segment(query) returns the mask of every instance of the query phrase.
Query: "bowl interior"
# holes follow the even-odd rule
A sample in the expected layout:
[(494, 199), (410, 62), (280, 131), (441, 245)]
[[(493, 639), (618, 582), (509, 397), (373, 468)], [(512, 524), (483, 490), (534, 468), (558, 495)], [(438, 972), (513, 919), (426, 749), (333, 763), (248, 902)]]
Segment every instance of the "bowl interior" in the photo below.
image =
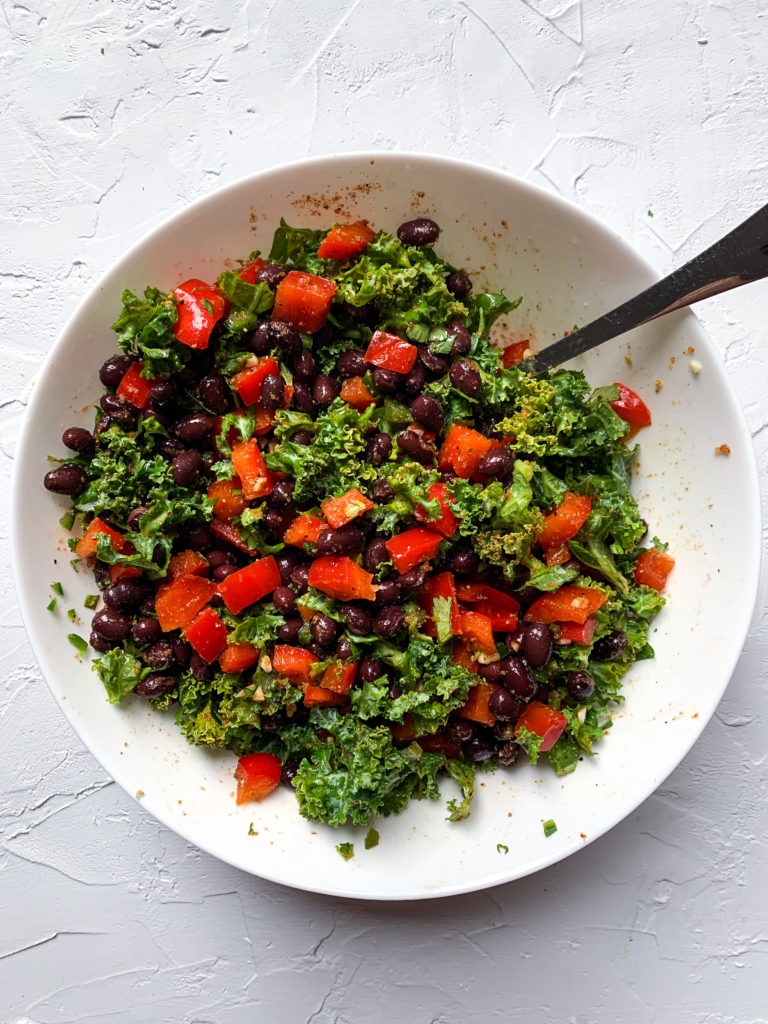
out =
[[(754, 599), (759, 559), (759, 519), (755, 469), (749, 437), (718, 357), (691, 313), (671, 315), (587, 356), (581, 364), (595, 386), (621, 380), (646, 397), (655, 423), (642, 434), (635, 490), (651, 533), (667, 540), (678, 563), (669, 584), (668, 603), (651, 634), (657, 657), (634, 666), (625, 683), (626, 700), (597, 756), (565, 780), (530, 766), (482, 776), (469, 821), (447, 824), (443, 803), (414, 803), (403, 815), (377, 823), (381, 838), (377, 849), (363, 851), (363, 829), (330, 830), (301, 820), (292, 794), (281, 789), (262, 804), (237, 808), (232, 797), (234, 756), (187, 747), (169, 715), (152, 714), (138, 698), (118, 708), (108, 705), (99, 680), (66, 640), (67, 632), (89, 633), (82, 599), (95, 588), (89, 574), (71, 572), (65, 534), (57, 522), (66, 504), (41, 490), (47, 454), (61, 455), (60, 432), (69, 425), (92, 425), (92, 407), (100, 396), (97, 367), (116, 348), (109, 326), (117, 316), (121, 290), (152, 284), (169, 289), (188, 276), (213, 279), (228, 261), (268, 247), (280, 216), (295, 224), (322, 225), (361, 217), (390, 230), (417, 213), (432, 216), (443, 227), (437, 251), (472, 274), (476, 283), (524, 297), (521, 306), (496, 328), (498, 337), (531, 337), (539, 347), (651, 283), (655, 274), (626, 244), (573, 206), (500, 173), (434, 157), (381, 154), (320, 159), (259, 175), (216, 193), (176, 216), (131, 250), (89, 295), (58, 340), (37, 380), (18, 454), (13, 499), (15, 568), (22, 609), (38, 660), (53, 692), (78, 733), (111, 775), (163, 822), (205, 850), (250, 872), (298, 887), (349, 896), (386, 899), (419, 898), (475, 889), (524, 875), (583, 847), (634, 809), (680, 761), (715, 709), (741, 649)], [(66, 594), (53, 617), (46, 609), (52, 580), (62, 581)], [(343, 861), (333, 847), (346, 839), (356, 843), (354, 859)], [(541, 822), (554, 817), (559, 831), (545, 839)], [(72, 626), (63, 615), (69, 606), (83, 618)], [(727, 443), (730, 456), (714, 452)], [(692, 358), (703, 368), (693, 374)]]

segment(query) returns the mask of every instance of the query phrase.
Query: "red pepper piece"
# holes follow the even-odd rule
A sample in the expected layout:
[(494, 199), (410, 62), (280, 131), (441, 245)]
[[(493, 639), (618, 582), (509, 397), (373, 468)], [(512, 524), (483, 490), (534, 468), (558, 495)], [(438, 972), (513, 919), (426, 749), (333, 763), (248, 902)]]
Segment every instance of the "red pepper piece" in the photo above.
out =
[(345, 693), (337, 693), (323, 687), (315, 685), (310, 683), (303, 687), (303, 702), (306, 707), (321, 706), (337, 706), (349, 703), (349, 696)]
[(475, 430), (456, 424), (452, 424), (447, 433), (443, 443), (438, 452), (438, 466), (441, 470), (452, 469), (460, 478), (469, 479), (476, 471), (479, 463), (485, 454), (498, 444)]
[(481, 583), (461, 582), (456, 585), (458, 599), (463, 602), (470, 603), (480, 602), (486, 599), (487, 595), (486, 590), (486, 585)]
[(317, 662), (318, 658), (305, 648), (286, 645), (276, 645), (272, 659), (272, 667), (275, 672), (302, 686), (308, 686), (312, 684), (311, 665)]
[(259, 360), (251, 366), (246, 367), (232, 377), (231, 385), (246, 405), (252, 405), (260, 402), (261, 386), (265, 377), (269, 375), (280, 375), (279, 365), (274, 357), (266, 357)]
[(201, 280), (191, 279), (178, 286), (172, 293), (177, 302), (177, 321), (173, 328), (173, 332), (179, 342), (193, 349), (207, 349), (213, 326), (229, 311), (229, 303), (222, 294)]
[(520, 341), (511, 343), (503, 349), (501, 357), (502, 364), (505, 368), (509, 368), (521, 362), (525, 357), (525, 353), (531, 346), (529, 338)]
[(207, 497), (214, 502), (213, 511), (216, 518), (224, 520), (240, 516), (249, 504), (243, 493), (242, 484), (238, 477), (230, 480), (222, 480), (214, 481), (208, 488)]
[(154, 379), (145, 378), (140, 375), (144, 365), (143, 362), (133, 362), (116, 389), (116, 394), (125, 399), (139, 409), (144, 409), (152, 388), (158, 381)]
[(456, 714), (466, 719), (492, 727), (496, 722), (496, 717), (489, 711), (489, 700), (493, 693), (501, 687), (497, 684), (484, 681), (478, 683), (470, 689), (466, 702), (461, 708), (457, 709)]
[(415, 739), (416, 733), (413, 724), (412, 713), (407, 713), (402, 723), (390, 725), (390, 732), (395, 743), (402, 744), (409, 743)]
[(537, 539), (539, 543), (545, 551), (559, 547), (572, 538), (577, 534), (590, 514), (592, 503), (590, 496), (575, 494), (567, 490), (560, 505), (553, 513), (544, 516), (544, 526)]
[(136, 578), (142, 575), (142, 571), (134, 566), (115, 564), (109, 565), (109, 575), (110, 585), (112, 585), (121, 579)]
[(399, 373), (409, 373), (416, 361), (418, 350), (416, 346), (395, 335), (377, 330), (373, 335), (365, 354), (365, 361), (379, 367), (392, 370)]
[(341, 388), (340, 397), (354, 408), (361, 412), (365, 410), (368, 406), (376, 404), (376, 400), (367, 389), (363, 381), (363, 377), (354, 377), (343, 380)]
[(257, 258), (243, 263), (238, 271), (238, 276), (247, 283), (252, 284), (256, 283), (255, 279), (258, 273), (266, 266), (266, 262), (262, 258)]
[(374, 237), (375, 234), (363, 221), (346, 225), (335, 225), (322, 240), (316, 254), (321, 258), (343, 260), (360, 253)]
[(293, 546), (302, 547), (306, 544), (316, 544), (319, 534), (329, 526), (324, 520), (308, 514), (303, 514), (296, 517), (285, 532), (283, 536), (284, 543)]
[(387, 549), (398, 572), (402, 574), (423, 561), (428, 560), (435, 556), (443, 537), (440, 533), (425, 527), (416, 527), (395, 536), (386, 542)]
[(487, 585), (483, 585), (485, 593), (485, 598), (475, 606), (474, 610), (490, 618), (493, 631), (502, 630), (510, 631), (516, 629), (518, 622), (519, 602), (505, 593)]
[(651, 413), (644, 401), (631, 389), (617, 381), (615, 386), (619, 389), (619, 398), (609, 403), (618, 416), (630, 425), (628, 438), (633, 438), (640, 429), (650, 426), (652, 422)]
[(573, 622), (582, 624), (604, 604), (607, 599), (605, 594), (597, 589), (567, 585), (552, 593), (545, 593), (531, 604), (525, 617), (527, 621), (536, 621), (545, 623), (560, 622)]
[(118, 554), (127, 550), (129, 543), (123, 535), (111, 527), (99, 517), (95, 517), (89, 524), (83, 536), (79, 539), (75, 548), (75, 554), (81, 558), (91, 558), (97, 555), (97, 536), (101, 534), (109, 536), (113, 548)]
[(569, 544), (565, 543), (557, 547), (548, 549), (544, 552), (544, 561), (549, 566), (563, 565), (571, 559), (571, 552)]
[(258, 550), (249, 546), (242, 538), (240, 531), (233, 523), (219, 519), (214, 519), (210, 525), (211, 532), (220, 539), (241, 551), (254, 556), (259, 554)]
[(559, 712), (538, 701), (531, 701), (525, 708), (518, 719), (515, 731), (515, 736), (520, 736), (524, 728), (541, 738), (540, 751), (545, 752), (551, 749), (566, 727), (567, 723), (566, 717)]
[(209, 664), (216, 660), (226, 647), (228, 634), (228, 630), (214, 609), (207, 606), (193, 621), (184, 631), (184, 636), (198, 654)]
[(254, 665), (260, 659), (260, 650), (252, 644), (247, 642), (229, 643), (220, 654), (219, 663), (222, 671), (228, 673), (238, 673)]
[(560, 624), (560, 635), (561, 639), (570, 641), (577, 644), (584, 645), (588, 645), (592, 643), (597, 623), (595, 616), (590, 616), (583, 625), (571, 622), (565, 622)]
[(496, 655), (496, 648), (493, 636), (493, 630), (490, 616), (474, 611), (462, 611), (460, 620), (461, 626), (461, 631), (464, 641), (475, 651), (485, 655)]
[(336, 663), (329, 666), (324, 673), (321, 684), (324, 689), (332, 691), (336, 693), (347, 694), (351, 689), (357, 673), (357, 662), (348, 662), (344, 663)]
[(374, 503), (364, 495), (356, 488), (350, 488), (347, 492), (339, 497), (326, 499), (320, 504), (328, 524), (335, 529), (341, 527), (374, 507)]
[(207, 575), (209, 568), (209, 563), (203, 555), (196, 551), (188, 549), (173, 555), (170, 559), (167, 572), (168, 579), (172, 580), (185, 575), (192, 575), (203, 576)]
[(273, 491), (273, 480), (270, 472), (267, 468), (256, 438), (249, 439), (232, 447), (232, 461), (236, 474), (240, 479), (244, 498), (248, 501), (264, 497)]
[(279, 284), (276, 290), (272, 318), (286, 321), (301, 331), (313, 334), (320, 329), (326, 321), (337, 287), (335, 283), (324, 278), (297, 271), (290, 271)]
[(281, 579), (277, 563), (272, 555), (268, 555), (233, 573), (224, 579), (219, 585), (218, 590), (228, 610), (233, 614), (237, 614), (245, 608), (268, 595), (281, 585)]
[(214, 582), (199, 576), (185, 575), (159, 587), (155, 597), (155, 608), (161, 629), (166, 632), (176, 629), (185, 629), (216, 593), (217, 588)]
[(478, 670), (479, 664), (475, 659), (473, 654), (464, 642), (459, 639), (455, 639), (453, 643), (452, 660), (454, 665), (459, 665), (474, 673)]
[(658, 591), (662, 591), (666, 585), (667, 579), (675, 564), (675, 559), (665, 552), (653, 547), (641, 553), (637, 560), (634, 573), (634, 581), (639, 585), (648, 586)]
[(453, 575), (449, 572), (445, 572), (429, 577), (425, 582), (420, 595), (422, 605), (428, 616), (423, 628), (426, 635), (434, 638), (437, 634), (434, 613), (436, 598), (443, 598), (451, 601), (450, 616), (451, 634), (456, 636), (461, 634), (461, 614), (456, 594), (456, 588)]
[(428, 488), (428, 495), (430, 499), (437, 499), (442, 510), (439, 518), (430, 520), (424, 506), (420, 504), (415, 507), (414, 514), (417, 519), (427, 524), (429, 528), (437, 531), (446, 537), (451, 537), (458, 527), (459, 521), (449, 506), (454, 503), (453, 497), (449, 494), (445, 485), (441, 482), (435, 482)]
[(240, 804), (252, 801), (259, 801), (278, 786), (281, 777), (282, 765), (280, 760), (277, 756), (267, 753), (255, 753), (240, 758), (235, 771), (235, 777), (237, 784), (236, 804)]
[(325, 556), (315, 560), (310, 567), (308, 582), (312, 586), (326, 594), (339, 600), (346, 601), (357, 599), (374, 601), (376, 592), (372, 582), (373, 576), (347, 556)]

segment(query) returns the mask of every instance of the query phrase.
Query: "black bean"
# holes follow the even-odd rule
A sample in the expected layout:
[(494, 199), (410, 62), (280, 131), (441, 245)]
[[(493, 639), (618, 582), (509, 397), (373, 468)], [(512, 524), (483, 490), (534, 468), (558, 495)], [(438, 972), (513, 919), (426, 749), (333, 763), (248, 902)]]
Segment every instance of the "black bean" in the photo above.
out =
[(283, 552), (275, 556), (276, 561), (280, 575), (282, 584), (287, 586), (290, 582), (290, 575), (293, 570), (299, 563), (298, 556), (291, 552)]
[(372, 496), (374, 501), (379, 504), (391, 502), (395, 496), (394, 491), (387, 479), (381, 478), (377, 480), (372, 489)]
[(344, 303), (344, 307), (345, 311), (355, 323), (367, 323), (372, 326), (377, 321), (377, 311), (376, 307), (372, 302), (361, 306), (357, 306), (350, 303)]
[(189, 663), (193, 650), (189, 643), (179, 636), (172, 637), (170, 641), (176, 663), (185, 668)]
[(272, 507), (268, 507), (265, 512), (262, 521), (267, 529), (273, 533), (276, 537), (281, 537), (294, 517), (292, 508), (284, 507), (279, 509)]
[(478, 674), (484, 679), (489, 682), (498, 683), (501, 681), (505, 668), (501, 660), (499, 660), (486, 664), (480, 664), (478, 667)]
[(271, 493), (268, 498), (269, 504), (279, 507), (283, 507), (292, 503), (295, 486), (295, 482), (289, 478), (285, 478), (275, 482)]
[(271, 263), (262, 268), (255, 276), (255, 284), (266, 283), (269, 288), (274, 291), (280, 283), (287, 275), (288, 271), (286, 267), (278, 263)]
[(487, 760), (494, 756), (496, 752), (496, 746), (489, 740), (480, 736), (475, 736), (465, 744), (464, 749), (465, 756), (475, 762), (482, 762)]
[(506, 634), (505, 639), (506, 646), (512, 651), (517, 652), (521, 650), (526, 635), (527, 627), (525, 623), (520, 623), (515, 630)]
[(158, 640), (162, 634), (162, 630), (157, 619), (152, 617), (143, 617), (136, 620), (132, 627), (132, 635), (134, 640), (141, 645), (151, 644)]
[(103, 592), (103, 599), (106, 606), (117, 611), (123, 611), (137, 607), (147, 595), (147, 583), (137, 578), (128, 578), (119, 580)]
[(202, 378), (198, 386), (198, 393), (203, 404), (213, 413), (219, 415), (226, 413), (232, 404), (232, 400), (229, 387), (224, 377), (219, 372), (213, 372)]
[(188, 450), (178, 439), (169, 437), (160, 439), (157, 446), (160, 453), (171, 460), (183, 452)]
[(502, 476), (510, 470), (514, 461), (513, 455), (509, 449), (504, 447), (490, 449), (480, 460), (477, 466), (477, 472), (486, 478), (490, 478)]
[(257, 355), (263, 355), (269, 352), (273, 346), (272, 336), (270, 330), (270, 325), (271, 321), (267, 320), (261, 322), (250, 336), (247, 341), (248, 348)]
[(541, 596), (541, 592), (536, 587), (530, 586), (526, 586), (516, 592), (516, 597), (522, 605), (527, 606), (531, 604)]
[(466, 576), (476, 571), (479, 565), (479, 558), (475, 552), (470, 548), (463, 548), (456, 551), (453, 555), (451, 561), (451, 569), (457, 575)]
[(337, 642), (335, 653), (336, 657), (344, 661), (350, 660), (352, 656), (352, 645), (350, 640), (346, 635), (342, 635)]
[(357, 676), (360, 683), (369, 683), (374, 682), (384, 675), (384, 667), (380, 659), (370, 656), (364, 656), (359, 663)]
[(414, 419), (426, 429), (435, 433), (440, 433), (444, 425), (444, 410), (441, 402), (432, 396), (418, 395), (411, 404), (411, 412)]
[(422, 464), (428, 464), (433, 463), (436, 453), (435, 446), (415, 431), (408, 429), (397, 436), (397, 444), (402, 451), (416, 461)]
[(280, 711), (271, 715), (262, 715), (260, 722), (260, 724), (262, 731), (271, 732), (276, 732), (283, 728), (285, 721), (285, 716)]
[(220, 583), (231, 575), (238, 571), (236, 566), (230, 563), (226, 563), (216, 567), (212, 571), (212, 578), (215, 583)]
[(473, 734), (473, 728), (470, 722), (464, 719), (458, 718), (449, 720), (446, 726), (446, 734), (459, 743), (464, 743), (471, 739)]
[(174, 662), (172, 646), (168, 640), (160, 639), (149, 646), (142, 654), (142, 659), (149, 667), (158, 669), (170, 666)]
[(375, 617), (372, 624), (373, 631), (379, 636), (384, 639), (392, 638), (404, 626), (405, 620), (405, 616), (402, 608), (397, 605), (389, 605), (381, 610)]
[(280, 642), (285, 644), (294, 645), (298, 642), (299, 632), (303, 625), (303, 620), (298, 617), (286, 620), (285, 624), (281, 626), (278, 632), (278, 638)]
[(402, 375), (392, 370), (380, 367), (376, 367), (371, 374), (371, 380), (375, 388), (382, 393), (393, 394), (401, 389), (402, 385)]
[(173, 675), (153, 673), (140, 681), (134, 689), (136, 694), (147, 699), (151, 699), (159, 697), (173, 690), (177, 683), (177, 677)]
[(99, 371), (99, 378), (102, 384), (106, 387), (116, 389), (121, 382), (125, 374), (130, 368), (134, 360), (129, 356), (120, 354), (109, 357), (102, 365)]
[(625, 633), (620, 630), (615, 630), (594, 642), (591, 654), (594, 660), (601, 662), (614, 660), (622, 655), (628, 646), (628, 639)]
[(370, 634), (371, 630), (371, 615), (367, 609), (350, 603), (345, 603), (340, 606), (339, 611), (350, 632), (357, 636), (366, 636)]
[(397, 237), (403, 244), (417, 246), (431, 245), (438, 240), (440, 232), (439, 226), (429, 218), (420, 217), (401, 223), (397, 230)]
[(81, 453), (88, 451), (92, 448), (94, 441), (93, 436), (89, 430), (81, 427), (72, 427), (67, 429), (63, 432), (62, 439), (65, 446), (76, 452)]
[(503, 436), (500, 431), (496, 428), (496, 421), (490, 417), (485, 417), (476, 420), (475, 427), (479, 432), (490, 439), (501, 440)]
[(187, 545), (194, 550), (203, 551), (213, 546), (214, 538), (212, 533), (207, 525), (201, 525), (191, 529), (187, 534)]
[(364, 547), (365, 539), (363, 532), (351, 523), (334, 530), (330, 528), (321, 531), (317, 540), (317, 550), (319, 555), (339, 555), (350, 556), (359, 553)]
[(316, 371), (316, 363), (312, 352), (307, 348), (302, 348), (301, 352), (292, 361), (294, 376), (300, 380), (307, 381), (311, 380)]
[(100, 591), (102, 591), (112, 584), (109, 575), (109, 566), (101, 562), (96, 562), (93, 570), (95, 581)]
[(407, 395), (416, 395), (420, 393), (424, 386), (426, 381), (426, 373), (424, 367), (417, 362), (408, 374), (403, 377), (402, 386)]
[(317, 642), (313, 640), (306, 644), (307, 649), (320, 660), (324, 660), (328, 657), (328, 653), (327, 649)]
[(193, 449), (182, 452), (172, 460), (172, 474), (174, 483), (180, 486), (191, 486), (196, 483), (199, 477), (202, 466), (202, 455), (197, 451)]
[(545, 623), (531, 622), (525, 628), (525, 633), (522, 642), (522, 651), (529, 664), (534, 668), (540, 668), (546, 665), (551, 658), (554, 639), (550, 626)]
[(92, 628), (98, 635), (108, 640), (121, 640), (127, 638), (131, 632), (131, 619), (112, 608), (108, 607), (97, 612), (92, 621)]
[(139, 614), (143, 616), (149, 616), (155, 614), (156, 609), (155, 602), (155, 598), (154, 594), (150, 594), (143, 600), (138, 609)]
[(210, 440), (214, 424), (212, 417), (202, 413), (197, 412), (188, 415), (177, 421), (172, 428), (173, 434), (185, 444), (196, 447), (203, 445)]
[(291, 583), (298, 593), (302, 594), (307, 591), (309, 584), (308, 580), (309, 574), (309, 566), (305, 564), (296, 566), (291, 572), (290, 577)]
[(172, 382), (168, 380), (162, 380), (154, 384), (150, 390), (147, 399), (146, 408), (153, 410), (165, 405), (175, 397), (176, 390)]
[(295, 357), (299, 355), (303, 346), (300, 334), (293, 326), (285, 322), (278, 320), (271, 320), (267, 322), (267, 331), (270, 337), (272, 347), (276, 345), (289, 356)]
[(521, 702), (514, 697), (505, 689), (499, 688), (492, 693), (488, 701), (488, 710), (498, 719), (507, 721), (515, 719), (519, 716), (523, 706)]
[(515, 742), (510, 740), (498, 745), (494, 759), (501, 767), (511, 767), (517, 762), (520, 751), (520, 746)]
[(333, 378), (328, 375), (320, 374), (315, 378), (312, 390), (312, 395), (315, 401), (321, 407), (327, 407), (338, 396), (340, 389), (338, 382)]
[(448, 290), (460, 301), (467, 297), (472, 288), (472, 283), (469, 277), (464, 273), (460, 271), (454, 271), (446, 276), (445, 281)]
[[(301, 381), (295, 381), (293, 385), (294, 389), (291, 401), (294, 409), (299, 412), (313, 415), (316, 409), (316, 404), (311, 391), (307, 384)], [(290, 438), (294, 443), (305, 444), (311, 443), (312, 435), (305, 431), (298, 431)], [(310, 441), (305, 441), (297, 440), (297, 434), (308, 434)]]
[(438, 730), (437, 732), (420, 736), (418, 737), (417, 741), (422, 750), (431, 753), (439, 753), (451, 758), (457, 758), (461, 756), (461, 748), (459, 743), (448, 734), (446, 730)]
[(528, 664), (524, 659), (517, 657), (509, 657), (503, 660), (504, 672), (500, 680), (503, 686), (515, 696), (525, 701), (529, 700), (536, 695), (538, 686)]
[[(314, 436), (311, 431), (304, 429), (300, 429), (291, 435), (291, 441), (296, 444), (304, 446), (309, 446), (313, 444)], [(295, 384), (295, 388), (299, 386)]]
[(214, 569), (222, 565), (230, 563), (233, 557), (231, 553), (227, 551), (219, 549), (215, 549), (208, 552), (206, 556), (210, 567)]
[(446, 330), (449, 338), (453, 340), (453, 345), (451, 350), (451, 354), (457, 356), (469, 354), (471, 347), (471, 336), (467, 328), (459, 320), (454, 320), (447, 325)]
[(119, 646), (120, 646), (119, 641), (109, 641), (94, 631), (91, 631), (89, 639), (89, 644), (96, 652), (103, 654)]
[(375, 600), (376, 604), (385, 606), (399, 603), (402, 597), (400, 583), (395, 580), (385, 580), (380, 584), (376, 594)]
[(587, 700), (593, 695), (595, 687), (594, 681), (591, 675), (585, 671), (576, 671), (570, 675), (567, 681), (567, 688), (570, 695), (575, 699), (581, 701)]
[(310, 629), (313, 637), (316, 642), (324, 646), (330, 645), (335, 640), (337, 629), (336, 624), (333, 619), (323, 613), (316, 613), (310, 621)]
[(136, 424), (138, 416), (138, 411), (136, 407), (125, 399), (120, 396), (113, 394), (103, 394), (100, 400), (100, 405), (104, 412), (107, 413), (112, 421), (124, 427), (130, 427)]
[(44, 487), (53, 493), (73, 496), (83, 490), (87, 482), (87, 473), (82, 467), (72, 464), (62, 464), (44, 475)]
[(297, 776), (302, 763), (301, 759), (296, 759), (285, 762), (281, 770), (281, 782), (293, 789), (293, 781)]
[(402, 595), (405, 597), (415, 593), (423, 584), (429, 569), (429, 565), (423, 562), (397, 577), (397, 581), (400, 586)]
[(287, 586), (280, 586), (274, 590), (272, 599), (275, 606), (282, 614), (289, 615), (296, 612), (296, 592)]
[(419, 360), (431, 378), (438, 378), (444, 376), (448, 369), (448, 360), (441, 355), (433, 352), (425, 346), (419, 346), (419, 352), (418, 356)]
[(480, 374), (475, 364), (469, 360), (463, 358), (456, 361), (451, 367), (449, 373), (450, 380), (454, 387), (470, 398), (478, 398), (481, 392), (482, 384)]
[(372, 465), (377, 467), (382, 465), (390, 456), (392, 449), (392, 441), (390, 435), (385, 432), (379, 432), (368, 441), (366, 448), (366, 458)]
[(189, 670), (193, 676), (197, 681), (203, 681), (209, 676), (210, 666), (197, 652), (193, 651), (190, 656), (189, 661)]
[(364, 351), (360, 349), (352, 349), (341, 354), (337, 360), (336, 369), (340, 377), (344, 379), (363, 376), (367, 368)]
[(504, 742), (515, 739), (515, 722), (499, 720), (493, 727), (493, 732), (495, 739)]
[(280, 374), (267, 374), (262, 381), (260, 389), (260, 399), (261, 405), (268, 409), (276, 410), (283, 407), (285, 396), (285, 386), (283, 378)]
[(391, 558), (387, 548), (385, 538), (378, 536), (372, 539), (366, 547), (363, 559), (363, 567), (370, 573), (375, 574), (380, 564), (384, 562), (389, 562)]

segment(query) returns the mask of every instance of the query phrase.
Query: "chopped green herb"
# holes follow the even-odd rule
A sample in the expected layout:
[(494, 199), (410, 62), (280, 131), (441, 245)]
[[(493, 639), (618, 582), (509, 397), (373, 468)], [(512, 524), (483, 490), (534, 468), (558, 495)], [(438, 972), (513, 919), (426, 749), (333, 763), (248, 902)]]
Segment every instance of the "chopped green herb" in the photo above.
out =
[(379, 833), (375, 828), (371, 827), (368, 831), (365, 838), (364, 845), (366, 850), (372, 849), (378, 845), (379, 841)]
[(509, 848), (506, 844), (498, 843), (496, 848), (498, 853), (509, 854)]
[(56, 598), (54, 596), (49, 602), (46, 606), (46, 610), (52, 612), (55, 610), (57, 602)]
[(59, 596), (63, 596), (63, 588), (61, 582), (52, 582), (50, 585), (51, 589), (55, 594)]
[(75, 518), (75, 514), (74, 510), (69, 510), (62, 515), (59, 520), (60, 525), (66, 530), (70, 531), (74, 524)]
[(354, 845), (348, 841), (335, 846), (337, 851), (345, 860), (351, 859), (354, 855)]
[(557, 830), (557, 825), (553, 819), (549, 819), (543, 823), (543, 829), (545, 837), (549, 837), (554, 834)]
[(75, 609), (69, 608), (66, 613), (68, 618), (73, 622), (76, 620), (77, 616)]
[(653, 212), (649, 209), (648, 208), (647, 215), (649, 218), (653, 218), (654, 216)]
[(67, 636), (70, 643), (77, 649), (80, 654), (84, 654), (87, 652), (88, 646), (87, 642), (77, 634), (72, 633)]
[(84, 600), (84, 607), (90, 610), (96, 609), (99, 599), (99, 594), (94, 594), (92, 595), (87, 595)]
[(254, 830), (253, 826), (253, 822), (250, 822), (247, 834), (251, 836), (259, 834)]

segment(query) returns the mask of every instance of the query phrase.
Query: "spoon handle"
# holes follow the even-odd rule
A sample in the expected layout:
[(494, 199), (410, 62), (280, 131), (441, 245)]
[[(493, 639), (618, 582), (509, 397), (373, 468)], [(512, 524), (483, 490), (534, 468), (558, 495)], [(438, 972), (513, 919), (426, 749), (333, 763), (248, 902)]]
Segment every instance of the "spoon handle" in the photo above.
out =
[(562, 339), (544, 348), (525, 364), (535, 372), (545, 371), (649, 321), (730, 289), (768, 276), (768, 205), (766, 205), (713, 245), (672, 273), (625, 303)]

